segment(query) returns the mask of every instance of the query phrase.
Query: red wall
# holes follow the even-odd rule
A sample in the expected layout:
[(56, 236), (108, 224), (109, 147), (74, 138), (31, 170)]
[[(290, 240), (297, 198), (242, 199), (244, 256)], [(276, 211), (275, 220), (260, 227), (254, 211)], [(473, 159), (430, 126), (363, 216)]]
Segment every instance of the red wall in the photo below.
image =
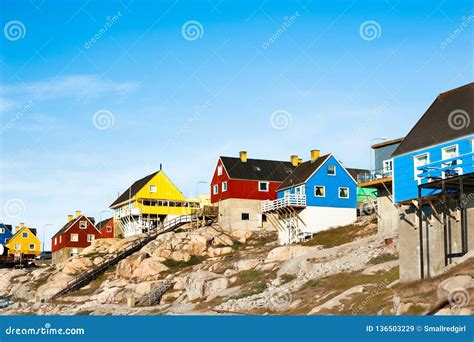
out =
[[(245, 199), (272, 200), (277, 198), (276, 190), (282, 182), (269, 182), (269, 192), (262, 192), (258, 191), (258, 180), (247, 180), (229, 179), (229, 178), (225, 169), (223, 166), (223, 172), (221, 176), (217, 175), (218, 166), (222, 165), (221, 161), (219, 158), (211, 183), (211, 203), (215, 203), (222, 200), (230, 198)], [(212, 189), (216, 183), (219, 187), (219, 193), (215, 196)], [(222, 182), (227, 181), (227, 192), (222, 192)]]
[[(114, 236), (114, 222), (112, 217), (102, 228), (101, 231), (101, 238), (113, 238)], [(112, 230), (111, 232), (107, 232), (107, 226), (109, 226), (113, 229)]]
[[(90, 246), (91, 243), (87, 241), (87, 234), (94, 234), (96, 240), (102, 236), (99, 232), (95, 227), (85, 216), (81, 216), (79, 220), (63, 234), (58, 236), (52, 238), (52, 252), (57, 251), (64, 247), (79, 248), (84, 248)], [(86, 229), (79, 228), (79, 221), (87, 220), (88, 224)], [(70, 239), (71, 234), (78, 234), (78, 241), (73, 243)], [(53, 244), (55, 239), (56, 239), (57, 244)], [(61, 243), (60, 240), (60, 236), (61, 236)]]

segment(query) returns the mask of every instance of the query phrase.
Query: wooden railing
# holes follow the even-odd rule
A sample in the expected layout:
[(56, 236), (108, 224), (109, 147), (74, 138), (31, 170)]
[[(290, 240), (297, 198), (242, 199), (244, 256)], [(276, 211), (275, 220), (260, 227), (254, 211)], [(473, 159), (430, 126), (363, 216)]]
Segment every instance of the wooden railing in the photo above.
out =
[(261, 210), (263, 213), (272, 211), (276, 211), (283, 208), (288, 207), (306, 207), (306, 195), (299, 195), (291, 194), (275, 200), (270, 200), (262, 201), (261, 206)]

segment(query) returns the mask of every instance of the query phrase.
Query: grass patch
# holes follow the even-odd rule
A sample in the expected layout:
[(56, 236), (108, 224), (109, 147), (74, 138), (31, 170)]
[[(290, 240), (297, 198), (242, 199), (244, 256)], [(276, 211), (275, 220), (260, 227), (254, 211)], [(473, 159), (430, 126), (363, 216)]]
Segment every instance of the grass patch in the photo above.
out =
[(202, 257), (192, 255), (189, 261), (179, 261), (171, 259), (166, 259), (165, 261), (161, 262), (166, 266), (172, 271), (174, 271), (182, 269), (187, 267), (196, 265), (202, 263), (205, 259)]
[(233, 297), (230, 298), (232, 299), (239, 299), (247, 297), (258, 294), (264, 292), (267, 288), (267, 284), (264, 282), (258, 282), (250, 287), (247, 291), (245, 291), (238, 295)]
[(303, 286), (305, 288), (314, 288), (319, 286), (320, 284), (320, 280), (318, 279), (311, 279), (307, 281)]
[(426, 310), (423, 306), (416, 304), (412, 305), (411, 305), (406, 313), (408, 315), (422, 315)]
[(247, 283), (258, 279), (264, 274), (260, 271), (256, 270), (245, 270), (237, 273), (237, 277), (240, 282), (243, 283)]
[(369, 264), (374, 265), (381, 264), (386, 262), (391, 261), (398, 259), (398, 258), (396, 255), (388, 253), (382, 253), (384, 254), (380, 254), (380, 255), (370, 259), (368, 263)]
[(367, 232), (366, 226), (354, 225), (345, 226), (334, 228), (324, 231), (315, 234), (312, 239), (302, 243), (303, 246), (315, 246), (320, 245), (324, 248), (329, 248), (345, 244), (353, 241), (359, 238), (366, 236), (371, 235), (372, 232)]
[(288, 274), (284, 274), (280, 276), (280, 280), (281, 279), (283, 284), (290, 282), (296, 279), (297, 277), (294, 275)]

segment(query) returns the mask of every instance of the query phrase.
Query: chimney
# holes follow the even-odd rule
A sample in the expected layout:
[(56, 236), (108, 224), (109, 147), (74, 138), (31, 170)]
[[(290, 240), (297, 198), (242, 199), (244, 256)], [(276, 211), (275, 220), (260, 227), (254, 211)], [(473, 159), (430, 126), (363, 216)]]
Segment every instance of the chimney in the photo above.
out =
[(298, 156), (296, 155), (291, 155), (290, 159), (293, 166), (296, 166), (294, 167), (298, 166), (299, 162), (298, 164)]
[(20, 223), (20, 228), (24, 228), (25, 226), (25, 224), (24, 223)]
[(243, 162), (247, 162), (247, 151), (240, 151), (240, 160)]
[(73, 217), (73, 215), (68, 215), (68, 222), (72, 221)]
[(76, 216), (75, 217), (77, 218), (81, 216), (81, 211), (76, 211), (75, 214)]
[(14, 234), (15, 232), (16, 234), (19, 230), (20, 229), (19, 226), (15, 226)]
[(311, 150), (311, 163), (314, 163), (320, 156), (320, 150)]

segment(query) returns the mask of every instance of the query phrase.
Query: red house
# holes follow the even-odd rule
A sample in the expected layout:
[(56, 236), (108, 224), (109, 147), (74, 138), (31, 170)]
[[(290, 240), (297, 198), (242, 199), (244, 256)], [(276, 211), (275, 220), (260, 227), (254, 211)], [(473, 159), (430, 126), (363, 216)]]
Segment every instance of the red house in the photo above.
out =
[(115, 236), (114, 221), (112, 217), (107, 219), (106, 219), (96, 224), (96, 228), (100, 231), (102, 239), (103, 238), (114, 238)]
[(68, 221), (52, 238), (52, 261), (54, 264), (63, 262), (68, 258), (81, 252), (85, 248), (91, 245), (92, 242), (96, 239), (101, 238), (101, 234), (94, 224), (94, 219), (82, 215), (80, 211), (76, 211), (76, 216), (68, 215)]
[(291, 162), (283, 161), (252, 159), (247, 159), (247, 152), (241, 150), (240, 158), (220, 156), (211, 183), (211, 202), (219, 207), (219, 223), (222, 228), (227, 229), (245, 229), (254, 230), (267, 226), (266, 216), (261, 213), (261, 200), (272, 200), (277, 198), (276, 190), (283, 181), (296, 167), (300, 161), (297, 156), (291, 156)]

